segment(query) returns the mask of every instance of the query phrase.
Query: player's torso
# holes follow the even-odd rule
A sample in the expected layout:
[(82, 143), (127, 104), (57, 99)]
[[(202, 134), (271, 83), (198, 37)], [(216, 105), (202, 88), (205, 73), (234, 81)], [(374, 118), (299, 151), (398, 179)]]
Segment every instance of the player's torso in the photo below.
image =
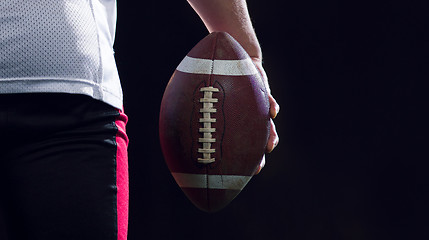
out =
[(101, 62), (100, 57), (100, 40), (107, 41), (107, 45), (113, 45), (114, 29), (114, 13), (109, 14), (105, 8), (114, 8), (115, 0), (4, 0), (0, 0), (0, 45), (1, 49), (0, 60), (0, 79), (33, 78), (46, 78), (97, 79)]
[(116, 68), (113, 51), (116, 17), (116, 0), (0, 0), (0, 93), (51, 92), (60, 92), (85, 94), (106, 102), (118, 108), (122, 107), (122, 93)]

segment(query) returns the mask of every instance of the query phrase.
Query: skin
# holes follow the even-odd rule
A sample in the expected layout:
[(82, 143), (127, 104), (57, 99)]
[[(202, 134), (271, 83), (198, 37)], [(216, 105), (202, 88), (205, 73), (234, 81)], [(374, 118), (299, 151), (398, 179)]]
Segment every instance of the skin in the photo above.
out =
[[(269, 139), (266, 148), (266, 152), (269, 153), (278, 145), (279, 139), (273, 120), (277, 115), (280, 109), (280, 108), (276, 101), (271, 94), (269, 85), (267, 75), (262, 65), (262, 51), (251, 21), (248, 10), (246, 0), (188, 0), (189, 3), (201, 18), (209, 32), (216, 32), (220, 31), (228, 33), (238, 41), (247, 52), (260, 72), (261, 74), (269, 94), (271, 122), (271, 130)], [(264, 156), (258, 173), (265, 164), (265, 158)]]

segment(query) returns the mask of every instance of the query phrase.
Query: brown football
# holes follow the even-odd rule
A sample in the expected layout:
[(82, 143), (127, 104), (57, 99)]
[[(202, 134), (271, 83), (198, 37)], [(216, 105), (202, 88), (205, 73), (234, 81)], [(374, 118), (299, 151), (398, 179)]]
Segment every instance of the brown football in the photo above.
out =
[(161, 105), (159, 123), (160, 142), (166, 163), (174, 178), (185, 194), (196, 207), (208, 212), (218, 211), (227, 205), (238, 195), (258, 169), (264, 154), (270, 130), (269, 104), (267, 91), (258, 71), (249, 56), (239, 43), (228, 34), (223, 32), (216, 32), (210, 34), (198, 43), (187, 55), (175, 70), (165, 90)]

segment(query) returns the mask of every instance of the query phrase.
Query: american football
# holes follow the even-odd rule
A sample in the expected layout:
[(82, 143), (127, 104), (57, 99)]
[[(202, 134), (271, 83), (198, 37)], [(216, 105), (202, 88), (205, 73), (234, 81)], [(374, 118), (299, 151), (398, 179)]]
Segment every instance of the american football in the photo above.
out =
[(175, 70), (165, 90), (161, 104), (159, 123), (160, 143), (166, 163), (172, 175), (185, 194), (194, 205), (203, 211), (212, 212), (218, 211), (228, 205), (240, 192), (258, 170), (264, 154), (270, 131), (270, 120), (268, 94), (259, 72), (246, 52), (229, 34), (222, 32), (215, 32), (210, 34), (198, 43), (185, 57)]

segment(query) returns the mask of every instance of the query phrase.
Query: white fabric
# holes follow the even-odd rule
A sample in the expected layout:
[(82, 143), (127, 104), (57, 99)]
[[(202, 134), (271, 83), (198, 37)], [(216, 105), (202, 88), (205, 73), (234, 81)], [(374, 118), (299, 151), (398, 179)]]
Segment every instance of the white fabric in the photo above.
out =
[(118, 108), (122, 108), (122, 92), (114, 58), (113, 45), (115, 36), (116, 14), (116, 0), (0, 0), (0, 93), (51, 92), (57, 92), (85, 94)]

